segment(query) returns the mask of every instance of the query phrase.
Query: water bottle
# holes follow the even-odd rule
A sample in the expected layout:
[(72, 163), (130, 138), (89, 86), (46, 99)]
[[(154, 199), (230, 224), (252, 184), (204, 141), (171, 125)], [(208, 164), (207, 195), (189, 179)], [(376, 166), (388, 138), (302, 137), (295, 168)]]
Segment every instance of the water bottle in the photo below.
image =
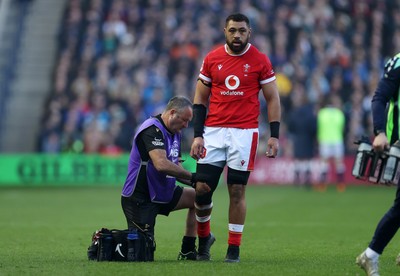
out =
[(398, 181), (398, 178), (399, 172), (396, 172), (399, 170), (398, 165), (398, 161), (400, 157), (400, 142), (398, 141), (397, 141), (390, 147), (389, 154), (383, 174), (382, 179), (384, 184), (397, 184), (396, 177)]
[(137, 243), (139, 242), (139, 237), (137, 231), (138, 230), (135, 230), (133, 231), (127, 235), (128, 244), (127, 261), (131, 262), (134, 261), (138, 261), (136, 255), (137, 257), (138, 252), (136, 252), (135, 248)]
[(375, 183), (382, 183), (382, 179), (383, 171), (384, 170), (387, 159), (387, 154), (385, 153), (379, 153), (375, 152), (373, 159), (371, 163), (371, 167), (368, 179), (368, 181)]
[(352, 171), (352, 175), (356, 177), (357, 178), (361, 178), (365, 176), (366, 170), (371, 158), (371, 153), (372, 147), (368, 140), (364, 138), (363, 139), (355, 143), (359, 144), (359, 146), (357, 150), (357, 154), (355, 159), (354, 164)]

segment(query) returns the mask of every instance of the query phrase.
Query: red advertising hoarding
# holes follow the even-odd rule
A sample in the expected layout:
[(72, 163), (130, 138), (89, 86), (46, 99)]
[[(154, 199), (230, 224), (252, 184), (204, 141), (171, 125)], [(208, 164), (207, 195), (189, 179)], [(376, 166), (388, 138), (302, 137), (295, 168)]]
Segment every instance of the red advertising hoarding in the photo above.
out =
[[(249, 184), (255, 185), (276, 184), (293, 184), (295, 181), (295, 169), (296, 163), (293, 159), (289, 158), (280, 157), (273, 159), (259, 156), (256, 161), (255, 170), (250, 174)], [(346, 169), (344, 182), (347, 184), (368, 184), (368, 182), (357, 180), (351, 173), (355, 156), (347, 156), (345, 159), (345, 163)], [(308, 162), (310, 163), (304, 165), (311, 167), (311, 178), (313, 183), (319, 183), (323, 164), (319, 159), (314, 159)], [(330, 162), (328, 170), (328, 182), (335, 183), (336, 181), (336, 177), (334, 171), (334, 164)]]

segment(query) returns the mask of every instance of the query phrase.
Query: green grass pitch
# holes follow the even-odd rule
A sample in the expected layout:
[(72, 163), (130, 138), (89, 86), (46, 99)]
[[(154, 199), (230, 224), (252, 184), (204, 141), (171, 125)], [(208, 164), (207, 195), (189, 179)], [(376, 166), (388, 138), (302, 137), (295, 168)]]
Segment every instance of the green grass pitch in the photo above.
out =
[[(182, 236), (186, 211), (176, 211), (168, 217), (159, 216), (156, 227), (157, 249), (155, 253), (155, 263), (102, 263), (87, 261), (86, 250), (89, 245), (92, 232), (102, 227), (125, 229), (125, 223), (120, 204), (120, 187), (90, 187), (0, 188), (0, 275), (204, 275), (364, 275), (362, 270), (355, 265), (355, 257), (366, 248), (378, 221), (383, 214), (391, 206), (396, 188), (379, 186), (351, 186), (341, 194), (332, 186), (325, 193), (288, 186), (249, 186), (247, 190), (247, 215), (241, 249), (241, 262), (237, 264), (228, 264), (223, 262), (227, 246), (227, 219), (228, 195), (225, 185), (221, 185), (217, 190), (214, 197), (214, 208), (211, 220), (211, 227), (217, 239), (211, 250), (212, 262), (184, 262), (176, 260)], [(400, 267), (395, 266), (395, 258), (400, 251), (400, 239), (396, 236), (389, 245), (380, 259), (380, 271), (382, 275), (400, 275)]]

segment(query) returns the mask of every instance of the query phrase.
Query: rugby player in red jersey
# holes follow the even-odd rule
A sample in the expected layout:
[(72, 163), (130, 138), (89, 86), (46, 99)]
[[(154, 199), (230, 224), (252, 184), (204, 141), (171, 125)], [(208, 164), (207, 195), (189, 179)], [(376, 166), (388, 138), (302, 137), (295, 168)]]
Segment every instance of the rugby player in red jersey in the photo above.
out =
[(239, 247), (241, 242), (246, 213), (245, 190), (250, 173), (253, 169), (259, 140), (258, 119), (260, 112), (259, 92), (261, 91), (267, 103), (270, 136), (268, 140), (266, 153), (267, 157), (273, 158), (277, 155), (279, 147), (279, 131), (281, 115), (280, 99), (277, 87), (275, 74), (269, 58), (249, 42), (251, 31), (249, 19), (244, 14), (232, 14), (226, 18), (224, 32), (226, 40), (226, 44), (213, 50), (207, 54), (201, 67), (194, 98), (194, 119), (193, 123), (194, 131), (194, 138), (191, 148), (191, 156), (197, 160), (197, 179), (202, 180), (196, 184), (196, 199), (195, 203), (198, 228), (199, 245), (197, 260), (210, 260), (210, 248), (216, 239), (210, 230), (210, 221), (213, 204), (212, 196), (218, 184), (220, 176), (225, 166), (227, 166), (227, 182), (230, 200), (229, 209), (229, 225), (228, 250), (225, 258), (225, 262), (239, 262)]

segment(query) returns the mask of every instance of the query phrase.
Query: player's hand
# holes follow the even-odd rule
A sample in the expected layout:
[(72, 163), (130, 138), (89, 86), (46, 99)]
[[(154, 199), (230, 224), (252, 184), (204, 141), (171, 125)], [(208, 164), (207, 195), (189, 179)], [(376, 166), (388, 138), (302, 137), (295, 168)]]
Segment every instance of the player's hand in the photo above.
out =
[(197, 182), (196, 185), (196, 195), (199, 195), (200, 196), (205, 194), (211, 191), (211, 188), (204, 182)]
[(279, 148), (279, 140), (277, 138), (271, 137), (268, 140), (267, 144), (267, 148), (266, 155), (268, 158), (275, 158), (277, 156)]
[(373, 143), (372, 145), (374, 150), (378, 152), (382, 152), (385, 150), (389, 149), (389, 142), (385, 133), (383, 132), (381, 132), (374, 138)]
[(196, 161), (204, 157), (204, 141), (202, 137), (195, 137), (193, 141), (190, 152), (191, 157), (195, 159)]

